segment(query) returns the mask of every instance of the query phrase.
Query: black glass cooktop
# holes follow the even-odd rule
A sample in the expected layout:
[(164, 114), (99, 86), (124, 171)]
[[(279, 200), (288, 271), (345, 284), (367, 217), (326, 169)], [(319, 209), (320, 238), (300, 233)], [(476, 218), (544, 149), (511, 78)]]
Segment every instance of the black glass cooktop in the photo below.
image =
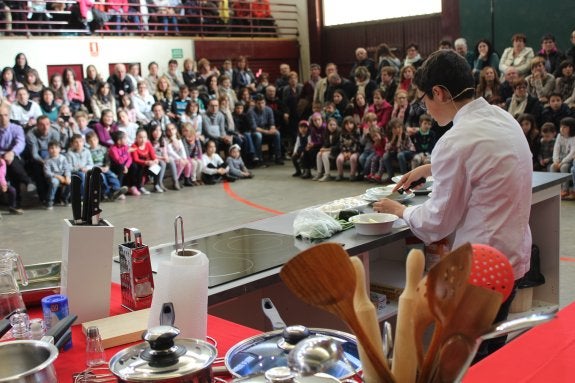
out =
[[(241, 228), (192, 240), (185, 244), (185, 249), (195, 249), (203, 252), (209, 257), (209, 287), (213, 287), (251, 275), (268, 270), (284, 264), (301, 251), (294, 244), (294, 236), (246, 228)], [(151, 257), (152, 263), (152, 268), (156, 273), (159, 262), (169, 259), (173, 246), (153, 253)]]

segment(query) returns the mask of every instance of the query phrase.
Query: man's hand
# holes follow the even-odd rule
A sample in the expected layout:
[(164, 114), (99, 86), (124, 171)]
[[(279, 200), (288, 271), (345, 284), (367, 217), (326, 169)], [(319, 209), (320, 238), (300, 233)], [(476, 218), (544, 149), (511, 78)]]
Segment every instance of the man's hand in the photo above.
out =
[(377, 212), (393, 214), (403, 219), (403, 213), (406, 207), (400, 203), (396, 201), (385, 198), (373, 203), (373, 210)]
[(396, 185), (393, 190), (394, 192), (403, 187), (406, 191), (412, 183), (422, 178), (426, 178), (431, 176), (431, 164), (426, 164), (428, 165), (423, 165), (416, 168), (402, 176), (400, 180)]

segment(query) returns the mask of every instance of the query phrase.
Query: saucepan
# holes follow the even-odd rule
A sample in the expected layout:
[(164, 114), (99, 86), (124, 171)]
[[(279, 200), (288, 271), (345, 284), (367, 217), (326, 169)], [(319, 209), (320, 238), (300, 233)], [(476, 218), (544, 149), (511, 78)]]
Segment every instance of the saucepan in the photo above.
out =
[(217, 355), (217, 351), (215, 347), (206, 341), (197, 339), (175, 339), (180, 332), (177, 328), (172, 326), (175, 318), (172, 303), (164, 303), (160, 317), (161, 325), (149, 329), (141, 335), (145, 342), (127, 348), (114, 355), (109, 363), (110, 371), (117, 377), (119, 382), (149, 382), (172, 383), (212, 383), (212, 365)]
[(288, 367), (288, 354), (301, 340), (315, 336), (324, 336), (333, 339), (343, 350), (343, 355), (340, 360), (324, 372), (338, 379), (344, 379), (356, 375), (361, 369), (356, 338), (351, 334), (335, 330), (316, 328), (307, 328), (299, 325), (286, 327), (270, 298), (263, 298), (262, 303), (262, 309), (271, 321), (274, 331), (269, 332), (249, 338), (235, 345), (229, 349), (225, 356), (225, 365), (232, 375), (239, 378), (256, 375), (262, 375), (267, 371), (277, 367)]
[[(59, 346), (65, 344), (69, 339), (69, 329), (73, 322), (77, 319), (77, 315), (71, 315), (59, 321), (51, 328), (41, 340), (17, 340), (0, 343), (0, 382), (5, 383), (28, 383), (32, 382), (53, 383), (57, 383), (58, 380), (53, 362), (57, 358)], [(4, 332), (8, 330), (10, 326), (3, 326), (0, 332)]]

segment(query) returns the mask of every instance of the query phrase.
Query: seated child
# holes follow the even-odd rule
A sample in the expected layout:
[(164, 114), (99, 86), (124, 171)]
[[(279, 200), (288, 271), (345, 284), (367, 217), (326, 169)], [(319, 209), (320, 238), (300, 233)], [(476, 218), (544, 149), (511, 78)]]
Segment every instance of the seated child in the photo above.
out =
[(184, 84), (179, 86), (179, 91), (177, 96), (175, 97), (171, 107), (172, 107), (172, 113), (176, 116), (177, 120), (180, 120), (182, 115), (184, 115), (189, 102), (191, 101), (189, 88)]
[(237, 178), (229, 176), (229, 167), (225, 164), (223, 160), (216, 152), (216, 145), (215, 141), (209, 140), (206, 144), (206, 152), (202, 156), (202, 174), (203, 182), (208, 185), (212, 185), (225, 180), (232, 182)]
[(158, 192), (161, 188), (160, 183), (161, 180), (159, 176), (161, 171), (160, 164), (153, 146), (151, 142), (148, 139), (148, 135), (145, 129), (141, 129), (137, 131), (136, 140), (132, 146), (133, 151), (131, 152), (133, 164), (133, 170), (131, 175), (133, 186), (131, 189), (133, 195), (137, 195), (135, 188), (140, 194), (147, 195), (151, 193), (144, 186), (148, 176), (152, 177), (154, 181), (154, 190)]
[(49, 158), (46, 159), (44, 163), (44, 174), (48, 182), (49, 187), (46, 205), (45, 206), (47, 210), (52, 210), (58, 190), (61, 189), (60, 196), (60, 204), (67, 205), (70, 193), (71, 175), (71, 168), (65, 156), (60, 154), (61, 150), (59, 141), (49, 141), (48, 148)]
[(240, 154), (241, 152), (239, 144), (234, 144), (230, 146), (229, 155), (226, 159), (226, 163), (229, 168), (229, 174), (232, 176), (240, 179), (245, 178), (253, 178), (253, 174), (249, 171), (244, 163), (242, 158)]
[(121, 186), (121, 182), (117, 175), (110, 169), (110, 159), (108, 155), (108, 149), (100, 145), (96, 133), (93, 131), (87, 134), (86, 139), (94, 166), (98, 166), (102, 172), (102, 181), (104, 198), (107, 198), (113, 201), (117, 199), (121, 200), (125, 199), (125, 195), (128, 190), (127, 186)]
[[(572, 164), (575, 157), (575, 118), (567, 117), (560, 121), (560, 133), (555, 142), (553, 153), (553, 162), (550, 169), (553, 172), (569, 173), (571, 170)], [(569, 190), (569, 182), (563, 182), (561, 188), (561, 199), (570, 199), (572, 194)]]
[(336, 163), (338, 174), (335, 181), (342, 181), (343, 179), (344, 166), (345, 162), (350, 162), (350, 181), (357, 181), (358, 162), (359, 152), (360, 150), (359, 135), (357, 128), (352, 116), (347, 116), (343, 121), (343, 128), (339, 142), (339, 153), (336, 159)]
[(90, 132), (94, 132), (94, 130), (89, 127), (89, 120), (88, 115), (85, 111), (79, 110), (81, 111), (77, 111), (74, 115), (74, 119), (76, 122), (78, 131), (84, 138), (86, 141), (86, 137)]
[(419, 131), (410, 137), (415, 147), (415, 154), (411, 162), (412, 169), (422, 165), (431, 163), (431, 153), (436, 142), (435, 132), (431, 131), (432, 119), (428, 114), (422, 114), (419, 119)]
[(540, 140), (539, 152), (537, 160), (541, 170), (550, 171), (550, 168), (553, 161), (553, 152), (556, 139), (556, 129), (554, 124), (550, 122), (543, 124), (542, 128), (542, 136)]
[[(130, 169), (132, 169), (133, 165), (131, 154), (133, 150), (130, 146), (127, 145), (126, 133), (118, 131), (113, 134), (114, 143), (115, 144), (108, 149), (108, 153), (110, 161), (110, 169), (117, 177), (120, 183), (123, 185), (124, 177), (130, 173)], [(134, 185), (131, 178), (127, 177), (127, 184), (131, 195), (141, 195), (137, 189), (131, 187), (136, 185)]]
[(202, 169), (203, 165), (202, 156), (202, 143), (191, 123), (184, 123), (181, 130), (183, 139), (182, 141), (184, 145), (188, 159), (192, 165), (191, 179), (194, 186), (203, 184), (202, 177)]
[(134, 143), (135, 139), (136, 133), (139, 127), (136, 123), (130, 121), (128, 113), (123, 109), (119, 109), (117, 113), (118, 122), (117, 125), (117, 129), (126, 133), (127, 143), (130, 147)]
[(184, 177), (184, 186), (194, 186), (193, 182), (191, 178), (193, 168), (193, 164), (188, 158), (186, 150), (178, 132), (175, 124), (169, 124), (166, 130), (167, 146), (167, 151), (170, 158), (171, 162), (175, 164), (176, 171), (173, 175), (174, 181), (174, 190), (180, 190), (181, 188), (179, 181), (183, 173)]
[(17, 207), (17, 198), (16, 190), (14, 187), (7, 183), (6, 177), (7, 165), (4, 159), (0, 158), (0, 196), (3, 194), (7, 194), (8, 204), (8, 209), (11, 214), (16, 214), (20, 215), (23, 214), (23, 210)]
[(381, 129), (379, 129), (377, 116), (374, 112), (369, 112), (364, 115), (363, 120), (361, 125), (357, 125), (360, 132), (360, 144), (362, 149), (358, 159), (360, 168), (363, 170), (363, 175), (366, 177), (371, 174), (371, 160), (375, 153), (373, 145), (374, 145), (373, 136), (370, 132), (378, 131), (381, 132)]
[(294, 167), (296, 171), (291, 175), (294, 177), (311, 178), (310, 167), (311, 169), (311, 164), (307, 163), (304, 158), (305, 150), (308, 144), (310, 138), (309, 131), (309, 126), (307, 121), (304, 120), (299, 122), (298, 128), (298, 132), (294, 146), (292, 156), (292, 162)]
[(313, 178), (323, 183), (332, 179), (330, 172), (331, 166), (331, 161), (334, 160), (338, 153), (337, 153), (339, 142), (340, 131), (335, 118), (330, 118), (327, 123), (327, 128), (324, 133), (323, 142), (322, 146), (319, 150), (316, 157), (317, 175)]
[(385, 153), (385, 149), (387, 144), (387, 140), (376, 123), (369, 126), (369, 134), (373, 143), (373, 150), (374, 154), (370, 158), (369, 163), (365, 164), (369, 167), (370, 171), (366, 178), (368, 181), (377, 183), (381, 182), (382, 175), (385, 170), (383, 159)]
[(552, 122), (556, 128), (560, 126), (560, 123), (563, 118), (572, 116), (572, 112), (567, 105), (568, 104), (563, 103), (562, 96), (560, 93), (552, 93), (549, 97), (549, 104), (543, 110), (541, 116), (541, 123)]
[(391, 178), (394, 176), (393, 159), (398, 161), (401, 174), (407, 173), (409, 169), (409, 162), (413, 157), (415, 152), (415, 148), (411, 140), (407, 134), (402, 121), (394, 118), (389, 121), (388, 126), (388, 134), (386, 150), (383, 159), (385, 165), (387, 176), (387, 178), (381, 182), (391, 182)]
[(90, 150), (84, 147), (84, 138), (79, 134), (73, 134), (70, 140), (70, 148), (66, 154), (67, 159), (70, 165), (72, 174), (78, 175), (82, 181), (82, 192), (84, 189), (84, 184), (87, 171), (94, 167), (94, 166)]

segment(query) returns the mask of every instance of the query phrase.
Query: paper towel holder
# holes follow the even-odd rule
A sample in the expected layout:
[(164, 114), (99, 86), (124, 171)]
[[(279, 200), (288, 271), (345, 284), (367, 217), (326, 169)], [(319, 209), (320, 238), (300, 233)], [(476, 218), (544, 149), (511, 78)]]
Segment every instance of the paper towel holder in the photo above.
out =
[[(179, 215), (175, 218), (174, 223), (175, 247), (176, 253), (177, 254), (179, 253), (180, 256), (186, 256), (185, 251), (184, 230), (183, 219), (181, 215)], [(179, 223), (181, 238), (181, 250), (178, 251), (179, 244), (178, 241), (178, 221)]]

